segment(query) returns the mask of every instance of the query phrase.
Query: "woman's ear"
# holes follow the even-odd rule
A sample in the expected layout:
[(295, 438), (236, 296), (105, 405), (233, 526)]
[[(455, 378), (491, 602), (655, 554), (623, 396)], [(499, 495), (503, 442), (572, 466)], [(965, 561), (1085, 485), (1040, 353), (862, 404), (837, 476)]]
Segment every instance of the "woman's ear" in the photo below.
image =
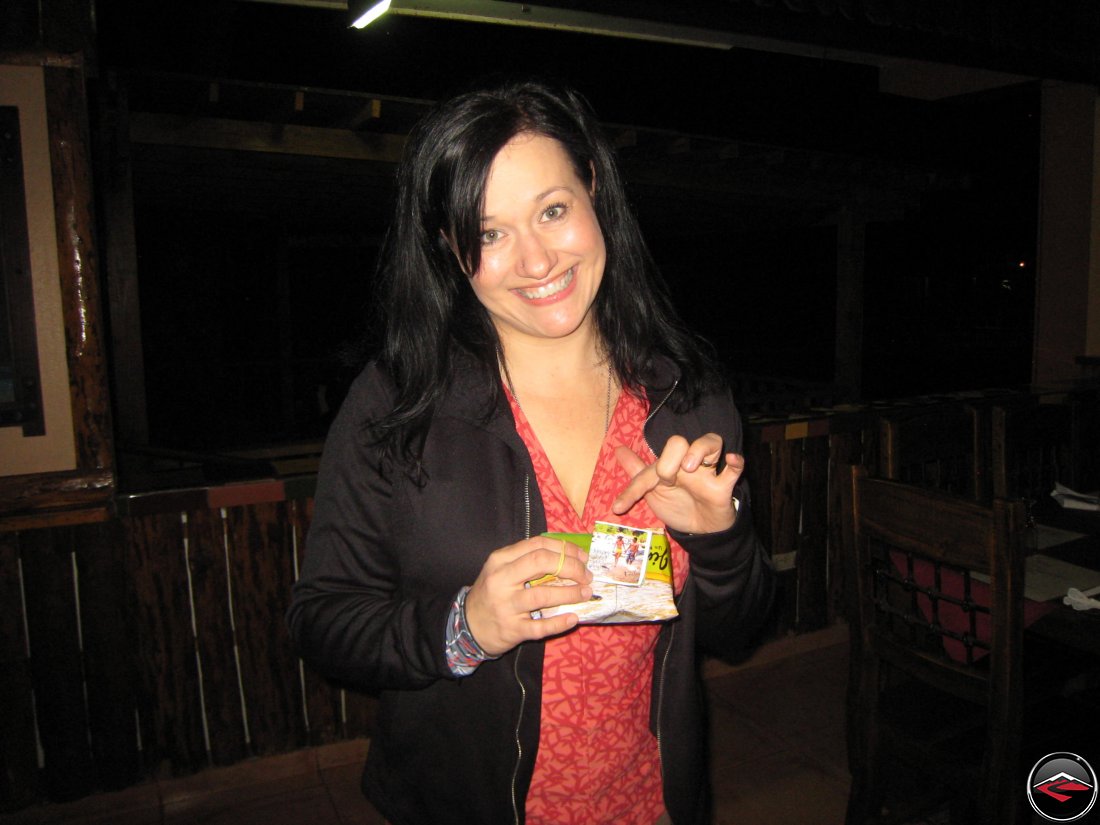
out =
[(591, 179), (589, 195), (594, 202), (597, 189), (596, 169), (593, 161), (589, 161)]

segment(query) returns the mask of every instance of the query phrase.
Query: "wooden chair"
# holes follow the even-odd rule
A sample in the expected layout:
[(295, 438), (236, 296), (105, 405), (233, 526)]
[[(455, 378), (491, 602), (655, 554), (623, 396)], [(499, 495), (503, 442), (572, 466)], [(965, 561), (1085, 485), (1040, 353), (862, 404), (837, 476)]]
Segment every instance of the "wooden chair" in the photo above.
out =
[(942, 490), (974, 500), (982, 500), (988, 495), (981, 423), (977, 410), (969, 405), (951, 404), (893, 414), (881, 418), (879, 428), (879, 476), (918, 486)]
[[(868, 477), (865, 468), (851, 467), (844, 481), (846, 533), (854, 603), (851, 610), (852, 648), (848, 705), (850, 762), (853, 775), (847, 815), (847, 825), (904, 820), (920, 811), (920, 799), (908, 810), (888, 804), (887, 783), (901, 776), (925, 776), (914, 787), (928, 790), (933, 797), (958, 791), (957, 822), (1011, 824), (1021, 821), (1023, 799), (1019, 776), (1023, 702), (1022, 639), (1024, 502), (994, 501), (991, 508), (938, 491)], [(988, 586), (974, 578), (972, 571), (988, 576)], [(948, 656), (945, 645), (956, 645), (956, 657)], [(985, 586), (981, 605), (974, 591)], [(886, 766), (897, 764), (901, 770), (890, 773)]]
[(994, 406), (991, 415), (992, 496), (1003, 498), (1022, 498), (1036, 501), (1050, 494), (1056, 481), (1074, 488), (1076, 483), (1074, 437), (1074, 428), (1070, 405), (1064, 404), (1041, 404), (1029, 399), (1026, 403), (1009, 406)]

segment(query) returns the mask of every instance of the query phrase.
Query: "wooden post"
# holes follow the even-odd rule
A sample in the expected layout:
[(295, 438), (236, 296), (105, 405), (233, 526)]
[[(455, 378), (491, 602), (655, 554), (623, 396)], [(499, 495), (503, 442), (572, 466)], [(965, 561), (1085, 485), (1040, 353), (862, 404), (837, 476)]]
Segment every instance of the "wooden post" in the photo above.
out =
[(866, 223), (862, 216), (855, 215), (851, 207), (845, 204), (838, 213), (837, 232), (837, 284), (834, 383), (848, 390), (852, 397), (858, 397), (861, 390), (863, 327), (863, 288), (865, 253)]
[(1036, 384), (1078, 377), (1081, 371), (1075, 359), (1089, 353), (1090, 268), (1095, 251), (1091, 249), (1094, 200), (1097, 119), (1097, 94), (1095, 86), (1047, 81), (1042, 86), (1041, 120), (1039, 229), (1032, 378)]

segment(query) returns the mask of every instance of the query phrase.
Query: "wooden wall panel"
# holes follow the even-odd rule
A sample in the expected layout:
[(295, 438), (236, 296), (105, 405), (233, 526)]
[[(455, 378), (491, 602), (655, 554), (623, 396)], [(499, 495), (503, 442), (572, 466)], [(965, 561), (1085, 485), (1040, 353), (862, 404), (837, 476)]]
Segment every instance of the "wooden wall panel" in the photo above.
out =
[(184, 532), (179, 513), (126, 518), (123, 522), (134, 594), (134, 611), (137, 641), (135, 661), (139, 687), (138, 708), (146, 769), (154, 774), (160, 772), (162, 764), (172, 773), (186, 773), (207, 765), (209, 760), (204, 742), (203, 707), (192, 627), (187, 568), (184, 561), (183, 539)]
[(31, 803), (38, 793), (38, 766), (31, 671), (27, 654), (19, 562), (19, 535), (14, 533), (0, 533), (0, 710), (0, 811), (14, 810)]
[[(196, 622), (196, 647), (202, 663), (202, 687), (205, 705), (205, 716), (209, 731), (210, 757), (213, 764), (232, 764), (251, 754), (248, 745), (232, 623), (224, 525), (221, 510), (198, 510), (189, 512), (186, 533), (188, 540)], [(248, 598), (250, 594), (235, 592), (233, 599)]]
[(90, 748), (74, 584), (71, 527), (22, 533), (20, 538), (32, 676), (34, 684), (39, 735), (44, 755), (43, 777), (50, 798), (60, 800), (74, 799), (90, 792), (95, 788), (95, 773)]
[(119, 789), (133, 784), (141, 778), (142, 770), (137, 733), (137, 669), (134, 654), (137, 649), (133, 606), (134, 598), (130, 580), (124, 530), (121, 521), (75, 527), (72, 531), (78, 571), (84, 667), (93, 758), (97, 769), (97, 787), (105, 789)]
[(278, 501), (228, 510), (229, 556), (235, 595), (234, 613), (253, 752), (257, 754), (270, 754), (300, 747), (307, 742), (298, 676), (297, 657), (293, 655), (285, 619), (293, 578), (293, 526), (288, 516), (288, 503)]

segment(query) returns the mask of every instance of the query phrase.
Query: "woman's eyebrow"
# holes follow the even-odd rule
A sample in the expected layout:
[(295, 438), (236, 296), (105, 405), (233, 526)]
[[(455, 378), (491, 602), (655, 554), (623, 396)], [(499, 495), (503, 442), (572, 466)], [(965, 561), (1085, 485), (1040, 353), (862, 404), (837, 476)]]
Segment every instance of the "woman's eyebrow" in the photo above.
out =
[(555, 192), (562, 191), (572, 194), (573, 190), (572, 187), (566, 184), (562, 184), (553, 186), (535, 196), (533, 200), (536, 203), (545, 199)]
[[(559, 185), (555, 185), (533, 196), (531, 202), (536, 204), (544, 200), (553, 194), (560, 191), (573, 194), (574, 189), (566, 183)], [(490, 214), (481, 215), (480, 221), (484, 222), (491, 221), (496, 217)]]

